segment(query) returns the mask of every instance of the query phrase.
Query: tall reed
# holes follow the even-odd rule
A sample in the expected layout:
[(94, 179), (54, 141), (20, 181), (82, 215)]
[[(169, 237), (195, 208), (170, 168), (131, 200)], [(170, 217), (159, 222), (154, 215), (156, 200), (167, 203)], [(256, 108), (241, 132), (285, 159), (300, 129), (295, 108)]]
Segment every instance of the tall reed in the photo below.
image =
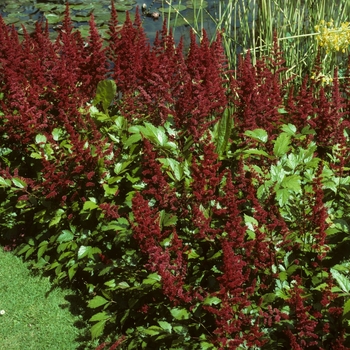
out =
[[(252, 62), (255, 63), (258, 58), (270, 54), (273, 47), (273, 34), (275, 30), (286, 60), (286, 64), (289, 69), (286, 73), (287, 77), (294, 76), (299, 83), (305, 73), (312, 75), (313, 65), (319, 49), (315, 27), (323, 20), (327, 21), (334, 20), (334, 26), (338, 27), (347, 20), (347, 15), (350, 11), (350, 3), (346, 0), (298, 0), (294, 1), (276, 0), (217, 0), (209, 1), (210, 6), (206, 8), (204, 0), (195, 0), (193, 8), (193, 19), (187, 21), (197, 35), (201, 37), (201, 30), (214, 26), (217, 32), (223, 30), (223, 43), (230, 67), (233, 68), (237, 66), (239, 55), (249, 50), (252, 56)], [(344, 75), (346, 69), (345, 62), (346, 53), (327, 53), (321, 50), (321, 56), (324, 76), (332, 76), (336, 65), (339, 69), (341, 79)], [(186, 21), (186, 16), (176, 10), (176, 18), (172, 17), (172, 25), (175, 29), (177, 20)], [(186, 1), (163, 0), (170, 7), (180, 3), (186, 4)], [(209, 17), (211, 24), (206, 23)]]

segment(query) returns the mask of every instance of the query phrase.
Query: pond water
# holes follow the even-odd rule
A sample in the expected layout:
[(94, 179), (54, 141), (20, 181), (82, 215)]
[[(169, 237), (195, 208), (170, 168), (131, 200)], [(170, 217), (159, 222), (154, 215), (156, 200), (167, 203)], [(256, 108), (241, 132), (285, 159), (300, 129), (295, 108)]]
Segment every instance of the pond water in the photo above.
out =
[[(185, 47), (189, 40), (189, 30), (191, 26), (200, 30), (200, 25), (196, 25), (196, 22), (202, 23), (210, 38), (214, 38), (216, 26), (215, 22), (220, 16), (225, 9), (227, 1), (219, 0), (185, 0), (171, 1), (172, 6), (165, 0), (116, 0), (115, 5), (118, 12), (118, 19), (122, 24), (125, 19), (125, 10), (128, 10), (133, 17), (137, 5), (140, 9), (146, 6), (146, 11), (140, 11), (142, 14), (143, 26), (151, 43), (154, 40), (156, 31), (161, 30), (164, 17), (171, 23), (172, 27), (176, 23), (174, 31), (174, 36), (177, 43), (181, 36), (185, 38)], [(3, 17), (8, 25), (14, 25), (21, 34), (22, 30), (21, 26), (23, 23), (29, 32), (34, 30), (36, 21), (44, 19), (48, 20), (52, 39), (56, 34), (54, 29), (62, 20), (65, 8), (65, 0), (51, 0), (47, 1), (31, 0), (19, 0), (15, 1), (7, 0), (0, 0), (0, 13)], [(74, 25), (80, 30), (83, 35), (87, 35), (88, 31), (88, 20), (91, 13), (93, 12), (98, 27), (102, 35), (106, 35), (107, 25), (110, 15), (110, 0), (69, 0), (71, 10), (71, 14)], [(239, 12), (243, 9), (249, 8), (248, 22), (252, 23), (254, 19), (252, 13), (256, 13), (256, 0), (239, 0), (232, 11), (232, 15), (238, 19), (235, 21), (236, 31), (240, 26), (240, 19)], [(153, 13), (159, 13), (160, 17), (156, 21), (152, 16)]]

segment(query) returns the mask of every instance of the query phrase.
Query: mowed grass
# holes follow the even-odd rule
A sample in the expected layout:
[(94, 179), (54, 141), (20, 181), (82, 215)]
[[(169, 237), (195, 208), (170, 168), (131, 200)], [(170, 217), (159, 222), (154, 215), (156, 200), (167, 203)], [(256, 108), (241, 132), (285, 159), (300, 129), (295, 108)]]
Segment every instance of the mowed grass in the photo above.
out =
[(25, 349), (28, 350), (62, 350), (79, 349), (79, 344), (77, 341), (80, 337), (82, 331), (73, 325), (79, 323), (79, 317), (72, 314), (69, 310), (70, 303), (64, 297), (73, 294), (69, 291), (64, 291), (57, 288), (53, 289), (48, 278), (32, 275), (26, 265), (21, 259), (8, 252), (4, 252), (3, 248), (0, 246), (0, 349), (13, 350)]

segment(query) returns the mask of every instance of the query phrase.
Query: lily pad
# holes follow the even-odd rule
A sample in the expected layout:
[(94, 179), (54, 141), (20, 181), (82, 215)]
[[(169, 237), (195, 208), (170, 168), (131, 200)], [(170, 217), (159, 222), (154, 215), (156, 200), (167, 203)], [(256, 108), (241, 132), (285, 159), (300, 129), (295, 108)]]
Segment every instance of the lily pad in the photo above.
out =
[(133, 6), (132, 5), (128, 5), (118, 4), (119, 3), (115, 4), (115, 7), (116, 11), (121, 12), (129, 11), (132, 10)]
[(172, 5), (171, 7), (163, 8), (159, 8), (159, 11), (163, 13), (176, 13), (187, 9), (187, 7), (186, 6), (182, 4), (177, 4), (179, 5)]
[(199, 0), (190, 0), (186, 2), (187, 9), (188, 8), (195, 9), (203, 9), (208, 7), (208, 3), (207, 1)]
[(59, 23), (63, 21), (63, 17), (55, 14), (49, 13), (47, 14), (45, 14), (45, 18), (46, 18), (49, 24), (55, 24)]

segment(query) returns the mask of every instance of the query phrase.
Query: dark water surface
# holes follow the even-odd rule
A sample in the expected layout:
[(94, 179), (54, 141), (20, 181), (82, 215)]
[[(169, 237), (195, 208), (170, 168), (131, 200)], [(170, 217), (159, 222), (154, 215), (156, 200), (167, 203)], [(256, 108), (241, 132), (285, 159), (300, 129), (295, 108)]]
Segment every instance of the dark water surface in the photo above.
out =
[[(177, 43), (182, 35), (185, 39), (185, 46), (189, 39), (189, 30), (191, 26), (200, 30), (200, 25), (196, 25), (196, 22), (202, 23), (210, 38), (215, 36), (216, 25), (213, 20), (217, 20), (220, 15), (220, 11), (224, 11), (227, 1), (219, 0), (192, 0), (172, 1), (173, 6), (179, 6), (179, 13), (173, 10), (170, 14), (161, 10), (169, 7), (165, 0), (118, 0), (114, 2), (118, 12), (118, 18), (122, 24), (125, 19), (125, 10), (128, 10), (133, 18), (137, 5), (140, 9), (146, 5), (146, 11), (141, 11), (143, 22), (143, 26), (151, 43), (154, 40), (156, 31), (161, 30), (163, 21), (165, 19), (169, 20), (172, 27), (177, 24), (174, 30), (174, 36)], [(23, 31), (21, 27), (23, 24), (29, 32), (34, 31), (36, 21), (44, 20), (48, 20), (49, 25), (52, 38), (56, 36), (54, 28), (62, 21), (65, 8), (65, 0), (38, 1), (32, 0), (0, 0), (0, 13), (8, 25), (14, 25), (21, 34)], [(96, 23), (102, 35), (106, 35), (108, 21), (110, 17), (110, 0), (69, 0), (72, 19), (75, 27), (79, 29), (84, 37), (88, 32), (88, 22), (90, 14), (93, 13), (95, 18)], [(239, 13), (242, 6), (245, 8), (249, 7), (251, 13), (256, 13), (256, 1), (252, 0), (240, 0), (231, 14), (237, 18), (235, 22), (235, 30), (239, 30), (240, 24), (240, 18)], [(159, 20), (154, 20), (152, 15), (155, 11), (160, 14)], [(253, 21), (253, 16), (249, 14), (248, 19), (249, 23)], [(205, 8), (201, 11), (198, 9), (201, 4)]]

